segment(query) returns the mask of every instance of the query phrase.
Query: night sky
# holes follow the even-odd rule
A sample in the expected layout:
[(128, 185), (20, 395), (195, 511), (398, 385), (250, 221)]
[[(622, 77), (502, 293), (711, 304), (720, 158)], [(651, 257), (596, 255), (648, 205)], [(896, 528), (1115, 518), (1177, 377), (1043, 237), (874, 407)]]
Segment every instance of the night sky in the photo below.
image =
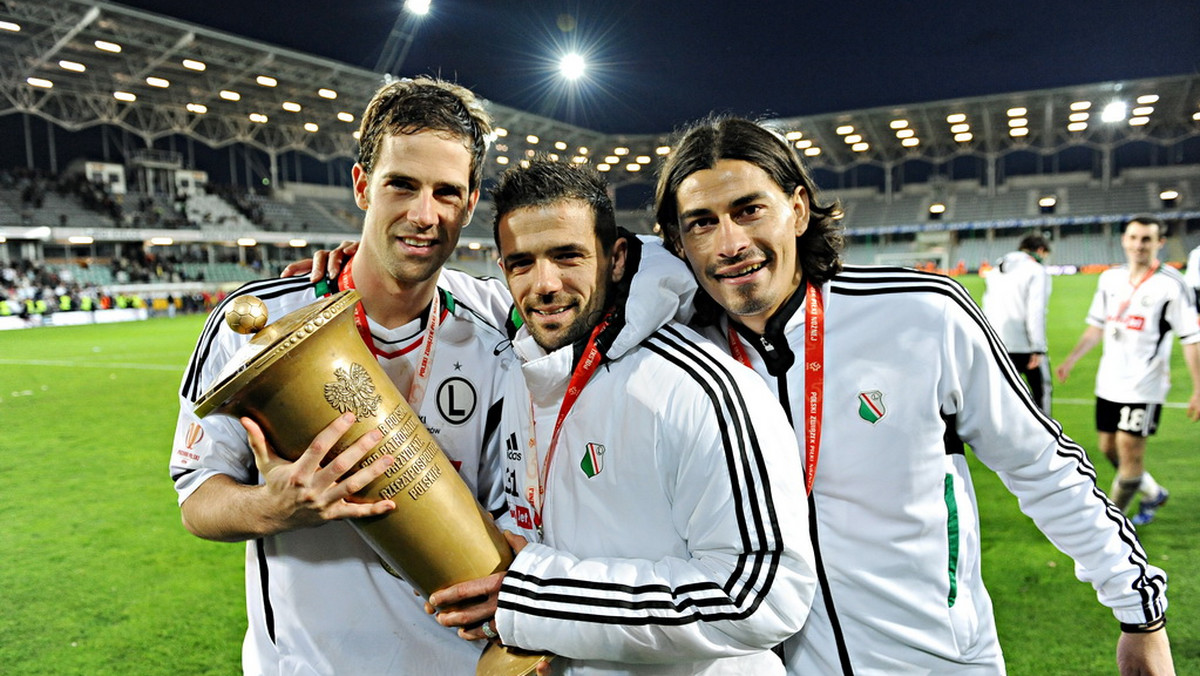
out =
[[(797, 116), (1107, 81), (1193, 73), (1200, 69), (1200, 3), (1196, 0), (1151, 0), (1139, 2), (1096, 0), (981, 2), (909, 2), (874, 0), (832, 0), (822, 3), (772, 1), (739, 3), (692, 0), (687, 2), (526, 0), (433, 0), (433, 11), (422, 20), (401, 71), (404, 75), (435, 73), (457, 81), (496, 102), (608, 133), (663, 133), (713, 110), (771, 117)], [(126, 0), (125, 4), (222, 31), (373, 69), (397, 15), (401, 0), (294, 1), (234, 0)], [(593, 66), (586, 82), (564, 88), (553, 72), (554, 52), (568, 44), (582, 45)]]

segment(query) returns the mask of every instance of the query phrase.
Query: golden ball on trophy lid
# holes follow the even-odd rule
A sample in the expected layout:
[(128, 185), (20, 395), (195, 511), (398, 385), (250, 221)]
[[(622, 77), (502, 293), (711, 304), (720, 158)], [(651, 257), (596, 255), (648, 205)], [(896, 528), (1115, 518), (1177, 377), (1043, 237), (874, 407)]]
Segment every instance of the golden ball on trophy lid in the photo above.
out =
[(225, 314), (225, 321), (232, 330), (240, 334), (253, 334), (261, 330), (266, 326), (268, 318), (267, 308), (264, 302), (255, 296), (247, 295), (234, 298)]

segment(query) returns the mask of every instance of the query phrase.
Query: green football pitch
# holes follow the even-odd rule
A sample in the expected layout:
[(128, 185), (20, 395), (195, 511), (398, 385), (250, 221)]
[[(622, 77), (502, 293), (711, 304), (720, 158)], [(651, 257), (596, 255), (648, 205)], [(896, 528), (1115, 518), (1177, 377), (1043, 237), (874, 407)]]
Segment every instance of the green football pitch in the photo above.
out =
[[(239, 674), (240, 644), (245, 625), (242, 589), (243, 545), (203, 542), (182, 529), (167, 466), (177, 406), (176, 387), (203, 320), (194, 316), (117, 325), (0, 331), (0, 590), (0, 673), (13, 675), (76, 674), (150, 675)], [(1098, 604), (1090, 587), (1074, 578), (1073, 564), (1041, 536), (993, 474), (974, 464), (983, 527), (984, 573), (993, 597), (1010, 674), (1116, 674), (1113, 658), (1118, 627), (1110, 612)], [(1142, 529), (1142, 540), (1152, 560), (1170, 574), (1170, 630), (1178, 674), (1200, 674), (1200, 625), (1191, 609), (1200, 604), (1200, 558), (1195, 553), (1198, 529), (1191, 517), (1200, 509), (1200, 425), (1188, 424), (1183, 407), (1189, 383), (1176, 344), (1173, 392), (1158, 435), (1149, 442), (1148, 467), (1174, 494), (1156, 522)], [(1077, 340), (1096, 277), (1057, 277), (1051, 306), (1051, 358), (1061, 360)], [(1068, 433), (1089, 449), (1095, 446), (1091, 387), (1099, 349), (1077, 366), (1071, 382), (1055, 385), (1055, 413)], [(1093, 453), (1101, 487), (1111, 483), (1112, 469)], [(983, 282), (972, 277), (961, 280), (978, 296)]]

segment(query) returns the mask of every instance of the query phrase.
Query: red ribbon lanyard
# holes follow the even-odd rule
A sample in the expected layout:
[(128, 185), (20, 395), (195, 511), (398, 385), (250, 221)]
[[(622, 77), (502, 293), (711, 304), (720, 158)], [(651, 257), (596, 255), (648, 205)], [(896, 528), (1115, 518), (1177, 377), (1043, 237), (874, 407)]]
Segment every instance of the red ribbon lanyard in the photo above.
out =
[[(603, 355), (595, 343), (597, 336), (610, 324), (607, 316), (592, 331), (584, 349), (583, 355), (573, 371), (561, 404), (545, 459), (537, 473), (537, 494), (531, 502), (534, 512), (534, 524), (540, 531), (542, 524), (542, 514), (549, 471), (553, 460), (562, 426), (569, 412), (578, 399), (582, 390), (600, 366)], [(534, 441), (532, 455), (536, 463), (536, 424), (531, 394), (530, 403), (530, 417), (531, 431)]]
[[(425, 393), (432, 367), (437, 332), (441, 321), (440, 292), (435, 288), (430, 310), (427, 330), (422, 343), (422, 355), (417, 365), (406, 400), (414, 410), (418, 410)], [(390, 357), (375, 346), (363, 304), (360, 300), (355, 306), (354, 313), (355, 324), (363, 341), (377, 359)], [(339, 275), (338, 282), (339, 288), (343, 290), (355, 288), (352, 275), (353, 258), (349, 258)]]
[(1116, 321), (1121, 319), (1131, 303), (1133, 297), (1142, 284), (1144, 284), (1156, 271), (1162, 262), (1156, 260), (1147, 272), (1143, 276), (1140, 280), (1133, 284), (1133, 288), (1129, 295), (1119, 306), (1115, 317)]
[[(806, 493), (811, 494), (819, 457), (822, 425), (824, 374), (823, 370), (824, 330), (825, 321), (822, 295), (815, 285), (807, 283), (805, 299), (805, 332), (804, 336), (805, 356), (804, 440), (805, 454), (805, 479)], [(752, 368), (748, 354), (731, 323), (727, 329), (731, 355), (741, 363)]]

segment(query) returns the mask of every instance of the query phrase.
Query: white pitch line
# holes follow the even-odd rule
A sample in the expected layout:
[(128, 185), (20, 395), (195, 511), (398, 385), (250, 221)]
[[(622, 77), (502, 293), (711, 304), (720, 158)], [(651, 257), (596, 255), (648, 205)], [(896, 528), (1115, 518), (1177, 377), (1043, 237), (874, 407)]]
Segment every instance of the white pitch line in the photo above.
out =
[[(1066, 399), (1052, 398), (1052, 405), (1064, 404), (1069, 405), (1095, 405), (1095, 399)], [(1188, 404), (1184, 402), (1168, 402), (1162, 405), (1167, 408), (1171, 408), (1186, 409)]]
[(96, 362), (92, 361), (82, 362), (63, 360), (34, 360), (4, 359), (0, 358), (0, 365), (50, 366), (55, 367), (142, 370), (165, 371), (182, 372), (186, 366), (179, 366), (113, 362)]

